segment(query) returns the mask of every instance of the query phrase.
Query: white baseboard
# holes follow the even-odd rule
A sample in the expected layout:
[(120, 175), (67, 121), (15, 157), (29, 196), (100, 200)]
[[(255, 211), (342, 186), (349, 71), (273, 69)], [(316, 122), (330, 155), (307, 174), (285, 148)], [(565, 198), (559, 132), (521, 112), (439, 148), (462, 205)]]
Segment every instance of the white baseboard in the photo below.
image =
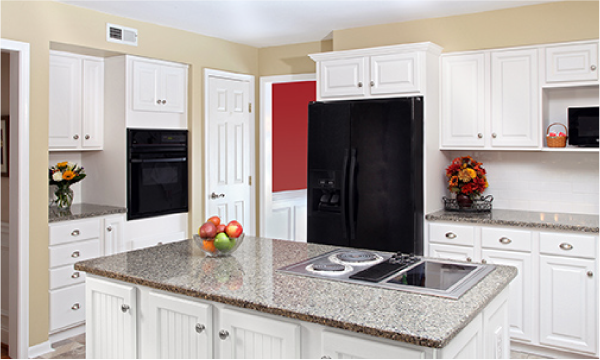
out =
[(45, 342), (41, 343), (30, 347), (29, 348), (28, 352), (29, 358), (35, 358), (40, 356), (54, 351), (54, 350), (51, 346), (50, 340)]
[(80, 325), (60, 331), (55, 333), (49, 334), (49, 340), (50, 344), (53, 344), (60, 341), (79, 335), (85, 333), (85, 322), (84, 322), (80, 324)]

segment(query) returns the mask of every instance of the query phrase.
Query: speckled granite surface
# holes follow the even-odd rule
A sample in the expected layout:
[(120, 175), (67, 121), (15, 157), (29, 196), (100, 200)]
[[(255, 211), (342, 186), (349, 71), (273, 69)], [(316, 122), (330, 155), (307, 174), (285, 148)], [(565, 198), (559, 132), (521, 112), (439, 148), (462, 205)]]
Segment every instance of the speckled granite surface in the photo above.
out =
[(94, 217), (128, 212), (126, 208), (82, 203), (82, 204), (73, 204), (70, 209), (66, 210), (55, 207), (49, 207), (49, 223), (70, 220), (74, 220)]
[(441, 221), (464, 222), (479, 224), (521, 227), (528, 227), (552, 230), (557, 230), (599, 233), (599, 215), (556, 213), (536, 212), (509, 210), (498, 210), (494, 209), (489, 213), (467, 213), (440, 211), (426, 215), (426, 220), (431, 221)]
[(192, 239), (188, 240), (76, 263), (75, 269), (88, 273), (163, 290), (287, 317), (428, 347), (443, 347), (483, 309), (518, 274), (514, 267), (499, 266), (458, 300), (454, 300), (399, 291), (279, 273), (276, 269), (336, 249), (330, 246), (257, 238), (246, 236), (245, 241), (230, 258), (205, 258)]

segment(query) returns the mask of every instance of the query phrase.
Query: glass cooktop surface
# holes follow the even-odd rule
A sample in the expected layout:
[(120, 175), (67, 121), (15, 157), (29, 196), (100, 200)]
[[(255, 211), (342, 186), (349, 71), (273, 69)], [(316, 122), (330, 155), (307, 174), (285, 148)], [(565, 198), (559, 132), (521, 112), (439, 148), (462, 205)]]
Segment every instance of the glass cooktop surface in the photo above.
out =
[(392, 284), (397, 284), (413, 286), (430, 289), (441, 290), (447, 290), (451, 287), (459, 282), (477, 268), (473, 265), (453, 264), (437, 262), (425, 261), (391, 279), (385, 282)]

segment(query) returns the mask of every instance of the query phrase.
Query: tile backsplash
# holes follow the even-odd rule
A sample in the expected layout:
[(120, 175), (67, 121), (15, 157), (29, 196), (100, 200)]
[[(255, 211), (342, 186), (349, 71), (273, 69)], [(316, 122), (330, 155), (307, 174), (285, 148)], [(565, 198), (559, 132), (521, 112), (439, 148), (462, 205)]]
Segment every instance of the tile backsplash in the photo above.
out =
[(493, 207), (499, 209), (589, 214), (599, 214), (599, 153), (551, 152), (497, 151), (447, 151), (448, 163), (456, 157), (470, 155), (483, 164), (487, 172), (489, 187), (483, 195), (494, 195)]

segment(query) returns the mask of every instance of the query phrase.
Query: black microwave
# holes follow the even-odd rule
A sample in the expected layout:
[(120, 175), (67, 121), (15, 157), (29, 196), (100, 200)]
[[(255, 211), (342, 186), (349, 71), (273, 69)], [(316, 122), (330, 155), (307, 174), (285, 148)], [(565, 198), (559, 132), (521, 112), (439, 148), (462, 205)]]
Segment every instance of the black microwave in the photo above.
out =
[(568, 140), (570, 145), (590, 147), (599, 147), (599, 106), (587, 106), (585, 107), (568, 107), (567, 111), (569, 134)]

